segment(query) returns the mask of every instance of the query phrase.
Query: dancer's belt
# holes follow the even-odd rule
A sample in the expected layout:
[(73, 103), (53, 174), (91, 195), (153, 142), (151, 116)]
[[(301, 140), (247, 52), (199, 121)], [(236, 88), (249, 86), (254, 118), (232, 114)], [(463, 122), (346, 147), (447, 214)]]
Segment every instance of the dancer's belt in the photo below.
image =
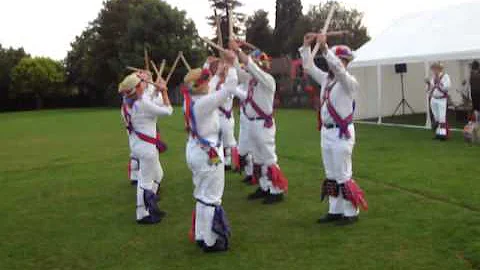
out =
[[(341, 128), (340, 127), (340, 126), (336, 124), (324, 124), (323, 127), (327, 129)], [(351, 123), (347, 124), (349, 125), (353, 124)]]

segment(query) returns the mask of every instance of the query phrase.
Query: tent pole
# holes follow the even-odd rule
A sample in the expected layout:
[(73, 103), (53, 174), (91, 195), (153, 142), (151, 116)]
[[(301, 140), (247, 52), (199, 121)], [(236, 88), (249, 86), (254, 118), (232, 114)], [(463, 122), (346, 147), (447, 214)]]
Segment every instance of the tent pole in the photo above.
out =
[[(426, 96), (426, 121), (425, 128), (427, 129), (431, 129), (432, 124), (431, 122), (430, 109), (429, 98), (429, 94), (427, 91)], [(429, 78), (430, 69), (428, 61), (426, 61), (424, 62), (425, 70), (425, 78)], [(427, 88), (425, 89), (428, 90)], [(427, 87), (429, 86), (425, 86)]]
[(377, 124), (382, 124), (382, 91), (382, 67), (379, 63), (377, 66), (377, 109), (378, 119)]

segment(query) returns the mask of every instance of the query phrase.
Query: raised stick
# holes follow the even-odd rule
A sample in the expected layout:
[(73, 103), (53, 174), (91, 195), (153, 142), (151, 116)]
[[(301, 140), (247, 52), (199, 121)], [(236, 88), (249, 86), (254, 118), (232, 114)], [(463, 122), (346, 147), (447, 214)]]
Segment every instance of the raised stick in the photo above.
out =
[(138, 72), (148, 72), (147, 70), (133, 67), (129, 66), (125, 67), (127, 68), (127, 70)]
[(149, 58), (146, 46), (144, 46), (144, 56), (145, 70), (150, 70), (149, 62)]
[(326, 35), (330, 37), (335, 36), (340, 36), (349, 34), (351, 33), (347, 30), (343, 30), (345, 31), (336, 31), (328, 32)]
[[(232, 15), (232, 11), (230, 10), (228, 13), (228, 17), (229, 33), (229, 40), (235, 39), (234, 38), (234, 28)], [(228, 5), (227, 8), (229, 8)]]
[[(333, 18), (333, 17), (335, 10), (335, 5), (332, 5), (332, 7), (330, 10), (326, 20), (323, 28), (321, 32), (321, 34), (327, 34), (328, 29), (331, 21)], [(312, 57), (314, 58), (318, 52), (320, 48), (320, 44), (317, 42), (312, 52)]]
[(226, 53), (226, 50), (213, 42), (206, 38), (201, 37), (202, 40), (209, 45), (214, 48), (218, 50), (219, 52)]
[(159, 82), (162, 75), (160, 73), (156, 65), (152, 59), (150, 62), (150, 63), (152, 66), (157, 77), (156, 81), (157, 83)]
[(174, 71), (175, 71), (176, 68), (180, 59), (180, 55), (182, 54), (179, 53), (176, 59), (175, 60), (175, 61), (166, 79), (166, 80), (167, 85), (172, 76)]
[(161, 78), (163, 75), (166, 64), (166, 61), (167, 60), (163, 59), (161, 64), (159, 72)]
[(217, 31), (218, 41), (218, 45), (223, 48), (223, 37), (221, 27), (220, 19), (217, 15), (216, 18)]
[(180, 51), (180, 56), (182, 61), (187, 68), (189, 72), (190, 70), (191, 72), (191, 67), (185, 58), (182, 51), (181, 53)]

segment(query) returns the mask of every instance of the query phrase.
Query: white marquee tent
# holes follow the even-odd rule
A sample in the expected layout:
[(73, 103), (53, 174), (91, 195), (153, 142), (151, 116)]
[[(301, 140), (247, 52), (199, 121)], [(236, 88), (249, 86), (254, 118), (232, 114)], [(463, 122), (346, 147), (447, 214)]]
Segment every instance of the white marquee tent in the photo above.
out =
[(356, 59), (352, 62), (351, 71), (359, 81), (361, 90), (356, 98), (359, 105), (356, 114), (356, 119), (378, 118), (378, 122), (382, 124), (382, 117), (392, 115), (401, 98), (401, 86), (400, 75), (395, 73), (394, 64), (406, 63), (408, 71), (405, 75), (406, 98), (416, 113), (423, 113), (427, 111), (427, 105), (424, 78), (429, 75), (429, 64), (434, 61), (442, 61), (446, 67), (446, 72), (450, 75), (453, 84), (450, 92), (454, 103), (460, 103), (461, 97), (457, 90), (461, 89), (463, 80), (468, 77), (468, 64), (474, 59), (480, 59), (480, 1), (468, 3), (411, 15), (400, 19), (381, 34), (361, 47), (356, 53)]

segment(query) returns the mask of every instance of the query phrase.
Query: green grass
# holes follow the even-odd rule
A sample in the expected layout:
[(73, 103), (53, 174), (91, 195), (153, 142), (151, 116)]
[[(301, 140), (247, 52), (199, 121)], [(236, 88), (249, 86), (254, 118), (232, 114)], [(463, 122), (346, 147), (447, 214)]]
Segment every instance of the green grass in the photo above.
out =
[(277, 146), (282, 168), (290, 180), (290, 191), (285, 203), (271, 207), (264, 206), (257, 202), (249, 202), (244, 198), (253, 189), (242, 184), (240, 175), (227, 175), (224, 203), (233, 228), (232, 250), (225, 254), (205, 255), (187, 239), (193, 205), (191, 176), (185, 164), (184, 150), (185, 142), (181, 111), (177, 109), (174, 117), (162, 120), (160, 124), (170, 150), (161, 157), (166, 174), (161, 205), (170, 214), (160, 225), (152, 227), (137, 226), (134, 221), (135, 192), (126, 180), (127, 138), (120, 121), (119, 110), (66, 110), (1, 114), (0, 189), (0, 269), (333, 269), (480, 269), (480, 147), (466, 146), (460, 133), (455, 133), (454, 140), (444, 143), (431, 140), (432, 135), (429, 131), (364, 125), (357, 125), (358, 140), (354, 158), (355, 176), (366, 192), (371, 210), (361, 214), (361, 221), (353, 227), (340, 228), (315, 224), (315, 220), (325, 212), (327, 205), (320, 202), (319, 191), (323, 174), (321, 163), (319, 134), (315, 130), (315, 117), (313, 112), (297, 110), (280, 110), (277, 115)]
[[(399, 124), (405, 124), (410, 125), (425, 126), (426, 118), (425, 113), (419, 113), (415, 114), (399, 115), (392, 116), (382, 117), (382, 123)], [(466, 124), (467, 124), (468, 120), (467, 121), (468, 116), (465, 115), (461, 112), (457, 112), (449, 110), (447, 114), (447, 120), (450, 126), (450, 127), (458, 129), (463, 129)], [(377, 122), (378, 118), (372, 118), (364, 120), (371, 122)], [(456, 113), (459, 114), (457, 117)]]

